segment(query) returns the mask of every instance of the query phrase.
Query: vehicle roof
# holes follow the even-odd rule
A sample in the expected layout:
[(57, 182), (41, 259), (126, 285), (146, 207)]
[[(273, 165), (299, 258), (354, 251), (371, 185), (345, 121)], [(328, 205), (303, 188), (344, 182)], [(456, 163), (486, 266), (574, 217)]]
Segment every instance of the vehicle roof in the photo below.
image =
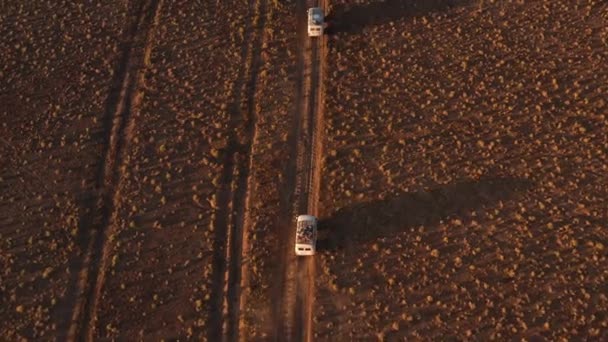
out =
[(316, 220), (316, 218), (315, 216), (304, 214), (306, 215), (300, 215), (297, 217), (297, 221), (301, 221)]
[(309, 13), (316, 14), (321, 14), (322, 16), (323, 12), (322, 8), (318, 7), (313, 7), (308, 9)]

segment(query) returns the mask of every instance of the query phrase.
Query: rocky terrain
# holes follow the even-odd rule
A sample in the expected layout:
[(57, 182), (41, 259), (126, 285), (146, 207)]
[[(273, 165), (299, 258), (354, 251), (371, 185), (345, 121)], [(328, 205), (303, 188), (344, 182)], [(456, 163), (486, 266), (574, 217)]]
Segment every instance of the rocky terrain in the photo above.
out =
[(535, 338), (606, 339), (606, 258), (608, 139), (606, 112), (608, 37), (608, 6), (601, 2), (539, 1), (436, 3), (411, 2), (332, 1), (334, 31), (330, 40), (326, 92), (326, 156), (321, 206), (327, 238), (320, 260), (322, 270), (317, 282), (315, 327), (318, 340), (361, 338), (440, 338), (473, 339)]
[[(305, 1), (187, 1), (140, 0), (102, 4), (74, 4), (70, 2), (17, 2), (0, 5), (0, 266), (0, 340), (126, 340), (267, 340), (297, 328), (321, 341), (360, 339), (550, 340), (608, 339), (607, 259), (608, 185), (608, 5), (603, 1), (335, 0), (317, 3), (329, 7), (330, 31), (318, 44), (305, 42)], [(306, 192), (320, 218), (319, 254), (306, 264), (293, 256), (293, 223), (305, 191), (304, 172), (320, 174), (319, 198)], [(305, 156), (313, 155), (317, 169), (303, 172)], [(313, 144), (306, 132), (316, 122), (318, 131)]]

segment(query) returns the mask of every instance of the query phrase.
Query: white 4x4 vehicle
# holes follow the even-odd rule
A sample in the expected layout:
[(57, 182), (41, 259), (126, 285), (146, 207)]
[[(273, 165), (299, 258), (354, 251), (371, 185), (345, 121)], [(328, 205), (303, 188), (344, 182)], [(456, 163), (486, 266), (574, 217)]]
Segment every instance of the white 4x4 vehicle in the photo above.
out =
[(317, 230), (317, 217), (310, 215), (300, 215), (297, 217), (296, 226), (295, 253), (299, 256), (307, 256), (314, 255), (316, 250)]
[(324, 14), (322, 9), (318, 7), (313, 7), (308, 10), (308, 33), (309, 37), (317, 37), (323, 35), (324, 25)]

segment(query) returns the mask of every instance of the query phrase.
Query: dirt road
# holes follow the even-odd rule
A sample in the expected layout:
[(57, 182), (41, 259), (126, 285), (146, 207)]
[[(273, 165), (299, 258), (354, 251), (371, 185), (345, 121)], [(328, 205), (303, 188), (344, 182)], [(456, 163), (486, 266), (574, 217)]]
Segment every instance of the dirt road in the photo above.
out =
[[(74, 278), (71, 292), (76, 296), (70, 322), (66, 328), (70, 340), (95, 340), (99, 335), (108, 305), (99, 300), (113, 291), (111, 286), (107, 286), (106, 274), (109, 264), (114, 262), (110, 252), (117, 243), (112, 241), (116, 237), (124, 203), (124, 173), (128, 162), (133, 160), (131, 141), (141, 142), (138, 134), (133, 132), (137, 124), (145, 118), (138, 119), (144, 99), (144, 90), (154, 81), (144, 82), (145, 74), (155, 67), (150, 61), (152, 50), (155, 46), (154, 34), (159, 24), (161, 13), (165, 15), (162, 1), (149, 0), (134, 3), (131, 11), (119, 62), (106, 107), (106, 142), (104, 158), (97, 175), (97, 192), (87, 200), (88, 213), (81, 218), (82, 236), (87, 252), (78, 272)], [(243, 276), (242, 258), (246, 245), (247, 211), (252, 149), (255, 144), (256, 128), (256, 106), (255, 97), (258, 74), (261, 61), (262, 34), (266, 17), (266, 1), (260, 1), (250, 7), (251, 21), (245, 24), (246, 39), (240, 51), (240, 58), (243, 62), (232, 84), (226, 103), (228, 115), (227, 122), (229, 134), (225, 152), (218, 160), (220, 166), (217, 197), (217, 209), (211, 223), (215, 233), (211, 245), (211, 257), (209, 317), (206, 321), (206, 335), (211, 340), (237, 340), (238, 334)], [(146, 105), (157, 98), (145, 96)], [(117, 302), (119, 296), (111, 296)]]
[(317, 207), (322, 157), (322, 124), (323, 90), (322, 86), (323, 64), (325, 52), (325, 38), (310, 38), (307, 34), (307, 9), (316, 6), (325, 7), (325, 1), (299, 1), (297, 10), (299, 49), (297, 53), (297, 84), (296, 115), (292, 142), (296, 161), (292, 166), (293, 190), (290, 212), (285, 214), (289, 219), (285, 221), (283, 241), (285, 245), (283, 261), (281, 285), (277, 303), (280, 311), (275, 313), (276, 328), (274, 334), (274, 340), (310, 341), (312, 337), (312, 310), (314, 299), (315, 258), (297, 258), (293, 250), (295, 235), (294, 220), (297, 215), (306, 214), (319, 215)]
[(105, 126), (106, 140), (104, 158), (97, 172), (97, 193), (86, 199), (84, 204), (88, 210), (82, 218), (78, 233), (83, 244), (87, 244), (86, 253), (72, 285), (75, 299), (67, 335), (69, 340), (85, 338), (92, 341), (94, 335), (97, 307), (105, 277), (105, 269), (108, 262), (108, 250), (106, 242), (113, 233), (117, 218), (115, 207), (120, 197), (119, 184), (123, 177), (125, 151), (129, 145), (135, 123), (133, 113), (137, 112), (143, 97), (142, 86), (145, 68), (148, 63), (152, 47), (152, 36), (162, 8), (162, 0), (140, 1), (133, 6), (131, 18), (122, 49), (122, 55), (116, 71), (113, 85), (106, 103), (105, 118)]
[[(260, 66), (264, 24), (266, 20), (267, 1), (259, 1), (251, 6), (251, 21), (247, 30), (249, 34), (241, 51), (242, 59), (246, 61), (245, 66), (241, 68), (230, 97), (232, 101), (229, 106), (231, 117), (231, 134), (223, 164), (221, 184), (223, 185), (219, 196), (220, 210), (213, 225), (218, 229), (218, 237), (215, 241), (213, 262), (214, 266), (210, 323), (208, 334), (209, 340), (236, 341), (239, 336), (239, 321), (241, 308), (244, 304), (241, 295), (241, 286), (247, 276), (243, 274), (243, 254), (247, 251), (246, 231), (248, 224), (248, 209), (250, 182), (250, 173), (252, 166), (252, 149), (256, 142), (256, 101), (255, 97)], [(242, 137), (239, 133), (239, 126), (243, 132)]]

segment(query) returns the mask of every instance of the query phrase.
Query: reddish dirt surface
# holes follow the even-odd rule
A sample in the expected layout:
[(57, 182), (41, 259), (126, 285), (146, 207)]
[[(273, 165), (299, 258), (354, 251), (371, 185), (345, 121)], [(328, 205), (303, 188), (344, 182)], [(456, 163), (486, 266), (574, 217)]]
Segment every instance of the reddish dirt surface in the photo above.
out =
[[(267, 6), (264, 1), (247, 6), (240, 2), (221, 1), (211, 6), (185, 6), (176, 2), (138, 1), (122, 7), (63, 7), (51, 9), (8, 9), (3, 16), (3, 47), (16, 55), (3, 54), (2, 130), (1, 221), (2, 298), (0, 336), (7, 338), (53, 336), (64, 340), (70, 330), (72, 337), (146, 339), (198, 338), (212, 340), (236, 338), (240, 325), (245, 336), (260, 336), (271, 331), (272, 322), (261, 326), (260, 312), (271, 312), (270, 292), (278, 233), (275, 222), (290, 146), (286, 143), (292, 126), (294, 79), (290, 79), (294, 66), (293, 6)], [(55, 25), (70, 31), (53, 42)], [(51, 12), (66, 19), (57, 22)], [(251, 293), (251, 305), (245, 301)]]
[(0, 334), (2, 340), (37, 339), (64, 339), (74, 303), (72, 295), (86, 248), (88, 229), (80, 225), (80, 219), (88, 209), (86, 203), (95, 186), (104, 148), (104, 120), (107, 115), (107, 102), (119, 49), (127, 8), (120, 2), (90, 5), (74, 4), (70, 0), (51, 3), (15, 2), (2, 5), (0, 47), (3, 51), (0, 61), (0, 266)]
[(248, 284), (243, 290), (243, 295), (246, 299), (242, 314), (242, 335), (252, 340), (267, 339), (274, 335), (281, 314), (278, 303), (281, 299), (284, 277), (284, 261), (280, 260), (287, 250), (292, 252), (293, 246), (285, 243), (295, 217), (292, 212), (295, 175), (294, 170), (296, 149), (295, 143), (296, 110), (295, 106), (297, 94), (296, 87), (301, 80), (296, 69), (297, 40), (296, 31), (296, 21), (292, 15), (296, 8), (295, 4), (285, 4), (278, 6), (268, 6), (268, 13), (264, 35), (263, 63), (260, 69), (260, 78), (256, 91), (256, 100), (258, 104), (257, 137), (258, 144), (253, 149), (254, 165), (252, 175), (249, 211), (248, 249), (246, 260), (242, 260), (248, 269)]
[(379, 339), (506, 339), (535, 338), (608, 339), (607, 258), (608, 128), (606, 124), (608, 8), (605, 2), (540, 1), (451, 4), (403, 1), (409, 5), (404, 9), (389, 0), (385, 6), (371, 1), (333, 1), (336, 34), (329, 42), (326, 93), (326, 156), (322, 188), (322, 228), (328, 237), (319, 256), (321, 265), (317, 269), (315, 331), (318, 340)]
[[(143, 0), (99, 5), (76, 5), (66, 2), (3, 5), (0, 20), (0, 262), (0, 340), (125, 339), (266, 340), (283, 331), (287, 319), (280, 305), (297, 294), (296, 280), (286, 277), (287, 255), (292, 256), (297, 174), (300, 89), (308, 75), (298, 57), (297, 3), (284, 1), (241, 1), (187, 2)], [(597, 1), (336, 1), (330, 1), (333, 36), (328, 39), (323, 140), (320, 204), (321, 233), (320, 251), (303, 274), (318, 279), (304, 288), (313, 293), (313, 340), (386, 339), (478, 339), (533, 338), (608, 339), (607, 259), (608, 129), (606, 123), (608, 4)]]
[(232, 236), (242, 198), (240, 175), (246, 175), (251, 134), (247, 105), (248, 69), (248, 41), (252, 39), (254, 10), (237, 2), (223, 1), (212, 6), (192, 4), (187, 7), (170, 1), (163, 4), (153, 43), (154, 47), (145, 74), (142, 105), (135, 118), (135, 123), (117, 210), (116, 232), (112, 238), (108, 269), (98, 309), (95, 336), (99, 338), (155, 339), (198, 338), (219, 339), (228, 329), (229, 310), (234, 310), (233, 303), (227, 299), (230, 267)]

